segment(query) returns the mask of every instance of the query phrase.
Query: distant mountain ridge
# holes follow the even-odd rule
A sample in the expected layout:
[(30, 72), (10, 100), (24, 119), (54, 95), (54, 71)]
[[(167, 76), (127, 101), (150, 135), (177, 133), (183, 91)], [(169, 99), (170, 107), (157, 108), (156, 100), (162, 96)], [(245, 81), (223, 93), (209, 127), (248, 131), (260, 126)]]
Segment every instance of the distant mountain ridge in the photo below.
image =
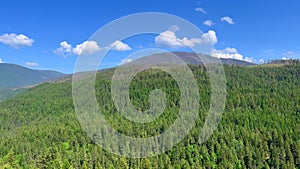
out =
[(66, 74), (64, 74), (56, 71), (44, 70), (35, 70), (24, 67), (18, 65), (5, 63), (1, 63), (0, 66), (0, 88), (14, 88), (24, 86), (32, 85), (46, 81), (51, 80), (62, 77)]
[[(180, 58), (181, 59), (188, 64), (203, 64), (201, 60), (198, 55), (205, 57), (212, 57), (212, 56), (200, 54), (190, 53), (192, 52), (171, 52)], [(230, 65), (243, 66), (247, 66), (256, 65), (256, 64), (248, 62), (241, 60), (225, 58), (220, 58), (220, 60), (224, 63), (222, 64)]]
[[(199, 56), (208, 58), (215, 59), (215, 58), (209, 55), (198, 54), (189, 52), (170, 52), (175, 55), (185, 62), (186, 64), (197, 65), (202, 65), (203, 63)], [(242, 66), (251, 66), (256, 65), (256, 64), (248, 62), (241, 60), (226, 58), (220, 58), (223, 64), (227, 65)], [(142, 57), (138, 59), (133, 61), (134, 63), (132, 64), (136, 64), (141, 63), (147, 60), (147, 61), (151, 61), (151, 57), (155, 60), (157, 59), (155, 58), (165, 57), (163, 56), (167, 57), (171, 55), (170, 54), (169, 52), (164, 52), (166, 53), (156, 53), (148, 56)]]
[(50, 81), (56, 79), (61, 78), (66, 75), (64, 74), (56, 71), (46, 70), (34, 70), (24, 67), (18, 65), (5, 63), (1, 63), (0, 66), (0, 101), (5, 100), (25, 91), (29, 88), (34, 86), (43, 82)]

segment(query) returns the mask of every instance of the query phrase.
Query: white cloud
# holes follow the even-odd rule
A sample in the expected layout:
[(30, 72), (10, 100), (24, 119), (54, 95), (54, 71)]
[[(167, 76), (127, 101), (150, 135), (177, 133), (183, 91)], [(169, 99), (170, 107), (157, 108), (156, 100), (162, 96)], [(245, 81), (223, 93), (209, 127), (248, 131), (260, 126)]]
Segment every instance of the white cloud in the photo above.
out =
[(70, 54), (72, 53), (72, 45), (68, 43), (65, 41), (64, 41), (60, 43), (60, 47), (53, 52), (57, 55), (59, 55), (65, 57)]
[(211, 54), (213, 57), (222, 58), (235, 59), (239, 60), (243, 60), (243, 56), (240, 54), (238, 52), (235, 48), (231, 48), (227, 47), (226, 49), (221, 50), (217, 50), (213, 49), (211, 52)]
[(0, 35), (0, 42), (4, 44), (8, 45), (14, 48), (18, 49), (25, 46), (32, 46), (32, 45), (34, 42), (34, 40), (22, 34), (17, 35), (13, 33), (9, 34), (4, 34)]
[(0, 63), (4, 63), (4, 62), (0, 57)]
[(207, 26), (211, 26), (214, 25), (213, 21), (211, 20), (207, 20), (202, 23)]
[(228, 47), (227, 48), (223, 50), (227, 53), (238, 53), (237, 49)]
[(282, 60), (288, 60), (288, 58), (286, 57), (282, 57), (281, 61)]
[(200, 12), (204, 14), (208, 13), (207, 12), (205, 9), (201, 8), (196, 8), (195, 11)]
[(216, 33), (215, 31), (210, 30), (206, 33), (205, 33), (201, 36), (201, 40), (205, 43), (212, 43), (210, 44), (214, 45), (218, 42), (217, 38)]
[(108, 48), (111, 48), (112, 50), (123, 51), (127, 51), (133, 49), (126, 44), (118, 40), (114, 42), (110, 45), (109, 46)]
[(252, 63), (256, 63), (258, 61), (252, 57), (245, 57), (244, 61)]
[(161, 33), (156, 37), (155, 36), (155, 41), (158, 45), (163, 46), (178, 47), (182, 47), (183, 45), (182, 40), (177, 38), (175, 33), (169, 30)]
[(86, 41), (81, 44), (77, 45), (75, 46), (77, 47), (72, 48), (72, 45), (65, 41), (64, 41), (60, 43), (60, 47), (55, 50), (54, 51), (55, 54), (58, 55), (65, 57), (69, 55), (76, 55), (93, 54), (101, 50), (106, 49), (110, 49), (120, 51), (124, 51), (131, 50), (131, 47), (130, 47), (126, 44), (118, 40), (108, 46), (104, 48), (102, 48), (94, 41)]
[(93, 54), (101, 50), (102, 49), (98, 46), (97, 42), (93, 41), (86, 41), (81, 44), (77, 45), (76, 46), (73, 50), (72, 50), (75, 55)]
[(133, 61), (131, 58), (126, 58), (128, 59), (123, 59), (120, 64), (122, 65), (123, 64), (129, 63)]
[[(206, 33), (202, 34), (203, 35), (199, 38), (193, 38), (189, 39), (186, 37), (184, 37), (181, 39), (176, 36), (176, 31), (172, 30), (174, 29), (170, 29), (166, 31), (161, 33), (157, 36), (155, 38), (155, 43), (159, 46), (165, 46), (175, 48), (188, 47), (192, 47), (196, 45), (197, 44), (207, 44), (211, 43), (213, 45), (217, 43), (217, 37), (215, 32), (211, 30)], [(180, 29), (175, 29), (178, 30)]]
[(31, 67), (35, 67), (39, 66), (39, 64), (35, 62), (26, 62), (25, 65)]
[(226, 16), (222, 18), (221, 17), (221, 21), (226, 22), (229, 24), (234, 24), (234, 22), (232, 18), (227, 16)]
[(245, 57), (241, 54), (240, 54), (236, 48), (232, 48), (228, 47), (222, 50), (217, 50), (215, 49), (211, 50), (211, 56), (215, 57), (220, 58), (235, 59), (244, 61), (252, 63), (258, 63), (262, 64), (266, 62), (262, 59), (260, 59), (258, 60), (252, 57), (247, 57), (247, 56)]
[(259, 59), (259, 63), (262, 64), (266, 63), (265, 62), (265, 60), (263, 59)]

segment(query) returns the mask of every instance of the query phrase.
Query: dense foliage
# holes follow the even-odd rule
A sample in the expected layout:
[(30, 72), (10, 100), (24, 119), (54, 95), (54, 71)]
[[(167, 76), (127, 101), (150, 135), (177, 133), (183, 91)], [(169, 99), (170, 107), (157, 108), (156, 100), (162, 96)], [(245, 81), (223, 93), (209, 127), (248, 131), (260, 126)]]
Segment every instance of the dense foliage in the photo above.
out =
[[(71, 83), (67, 81), (43, 84), (0, 104), (0, 167), (5, 168), (144, 168), (257, 168), (300, 168), (300, 64), (262, 67), (258, 66), (250, 67), (225, 66), (227, 81), (227, 100), (225, 110), (217, 129), (209, 140), (202, 144), (197, 143), (200, 130), (205, 120), (209, 107), (210, 85), (204, 68), (200, 66), (190, 66), (198, 82), (201, 95), (199, 115), (196, 125), (185, 139), (168, 152), (153, 157), (138, 159), (125, 158), (110, 153), (97, 146), (91, 138), (87, 137), (82, 129), (74, 112), (71, 93)], [(153, 122), (148, 124), (137, 124), (122, 117), (116, 110), (110, 94), (111, 77), (113, 70), (99, 72), (96, 86), (99, 106), (104, 113), (106, 118), (115, 129), (127, 135), (135, 137), (147, 137), (158, 134), (167, 129), (174, 121), (178, 112), (180, 95), (180, 91), (174, 79), (165, 73), (158, 70), (150, 70), (139, 73), (133, 80), (130, 86), (130, 95), (133, 105), (140, 110), (145, 110), (149, 109), (148, 96), (152, 90), (158, 88), (165, 91), (168, 101), (163, 115)]]
[(4, 89), (0, 89), (0, 101), (2, 101), (13, 97), (20, 93), (21, 93), (27, 90), (27, 88), (12, 89), (10, 88), (2, 88)]

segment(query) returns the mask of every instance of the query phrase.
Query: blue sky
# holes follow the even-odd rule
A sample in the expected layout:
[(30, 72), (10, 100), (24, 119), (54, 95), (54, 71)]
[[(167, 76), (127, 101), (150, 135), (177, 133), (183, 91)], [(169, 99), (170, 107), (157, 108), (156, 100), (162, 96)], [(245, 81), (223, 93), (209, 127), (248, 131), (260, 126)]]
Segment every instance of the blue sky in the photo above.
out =
[[(266, 61), (271, 59), (292, 58), (300, 58), (300, 21), (299, 0), (246, 0), (242, 1), (232, 0), (202, 0), (198, 1), (176, 0), (169, 1), (165, 0), (110, 0), (63, 1), (53, 0), (49, 1), (31, 0), (2, 0), (0, 4), (0, 56), (1, 62), (18, 64), (36, 69), (51, 69), (69, 73), (73, 72), (78, 55), (84, 45), (75, 50), (77, 45), (82, 45), (95, 32), (101, 27), (114, 20), (130, 14), (142, 12), (160, 12), (172, 14), (183, 18), (189, 21), (195, 25), (205, 33), (212, 31), (216, 33), (217, 41), (214, 46), (216, 56), (221, 57), (232, 57), (259, 63), (262, 59)], [(155, 47), (159, 45), (155, 40), (155, 36), (144, 35), (146, 37), (138, 37), (116, 43), (121, 47), (113, 51), (105, 59), (110, 63), (116, 63), (121, 61), (125, 56), (142, 48)], [(65, 48), (59, 52), (61, 42), (66, 42), (63, 46), (73, 45), (69, 49)], [(175, 51), (184, 50), (177, 46)], [(86, 46), (94, 45), (86, 42)], [(180, 40), (183, 37), (175, 37)], [(191, 38), (201, 38), (199, 37), (188, 37)], [(170, 48), (172, 51), (172, 46), (170, 43)]]

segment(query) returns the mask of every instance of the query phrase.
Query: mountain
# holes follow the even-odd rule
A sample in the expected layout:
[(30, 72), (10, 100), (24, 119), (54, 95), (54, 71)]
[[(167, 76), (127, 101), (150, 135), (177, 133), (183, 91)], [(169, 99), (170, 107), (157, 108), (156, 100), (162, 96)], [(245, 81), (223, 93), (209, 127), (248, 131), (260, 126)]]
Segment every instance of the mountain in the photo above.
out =
[[(202, 128), (209, 112), (211, 91), (209, 78), (205, 69), (202, 65), (189, 65), (199, 85), (199, 117), (196, 121), (195, 125), (186, 137), (177, 145), (165, 153), (146, 158), (127, 158), (111, 153), (111, 150), (124, 152), (127, 147), (136, 146), (130, 142), (121, 147), (117, 142), (123, 143), (122, 140), (108, 140), (105, 144), (112, 145), (105, 150), (95, 143), (95, 138), (100, 137), (99, 133), (93, 134), (93, 138), (84, 132), (83, 128), (99, 128), (91, 122), (85, 127), (81, 126), (73, 105), (71, 80), (63, 80), (46, 83), (36, 86), (13, 98), (0, 103), (0, 168), (122, 168), (242, 168), (300, 168), (300, 136), (299, 132), (300, 116), (300, 64), (296, 65), (285, 65), (278, 67), (252, 66), (248, 67), (224, 65), (227, 82), (227, 93), (226, 106), (217, 128), (209, 139), (205, 143), (199, 144), (199, 136), (202, 132)], [(164, 112), (151, 123), (135, 123), (125, 118), (116, 108), (111, 91), (111, 76), (115, 73), (113, 69), (98, 72), (95, 87), (98, 106), (101, 113), (109, 125), (117, 131), (131, 137), (140, 138), (146, 138), (158, 135), (171, 127), (177, 119), (181, 103), (181, 94), (180, 89), (173, 78), (164, 72), (156, 69), (141, 72), (131, 81), (129, 94), (132, 104), (140, 111), (148, 110), (151, 106), (149, 96), (154, 89), (161, 89), (165, 94), (167, 100)], [(108, 133), (115, 133), (108, 128), (103, 130), (103, 137), (111, 138)], [(145, 150), (151, 150), (155, 151), (162, 147), (145, 147)], [(172, 141), (173, 136), (166, 138), (167, 142)], [(81, 105), (90, 105), (87, 101)]]
[[(192, 52), (172, 52), (172, 53), (181, 59), (187, 64), (198, 65), (202, 65), (203, 63), (199, 57), (199, 56), (204, 57), (207, 59), (215, 59), (214, 57), (207, 55), (191, 53)], [(256, 64), (248, 62), (241, 60), (234, 59), (220, 58), (220, 59), (224, 65), (228, 65), (243, 66), (252, 66), (256, 65)], [(134, 63), (136, 63), (136, 61), (142, 61), (145, 59), (147, 59), (149, 61), (151, 61), (151, 56), (155, 61), (155, 58), (159, 58), (166, 57), (170, 56), (170, 53), (158, 53), (148, 56), (137, 59)]]
[(64, 74), (56, 71), (44, 70), (34, 70), (17, 65), (13, 64), (1, 63), (0, 66), (0, 75), (1, 79), (0, 84), (0, 88), (13, 88), (18, 87), (31, 85), (58, 78), (59, 78), (65, 75)]
[(34, 70), (17, 65), (13, 64), (1, 63), (0, 66), (0, 101), (3, 100), (13, 97), (13, 96), (26, 90), (34, 85), (47, 81), (52, 80), (63, 77), (65, 74), (56, 71), (44, 70)]

